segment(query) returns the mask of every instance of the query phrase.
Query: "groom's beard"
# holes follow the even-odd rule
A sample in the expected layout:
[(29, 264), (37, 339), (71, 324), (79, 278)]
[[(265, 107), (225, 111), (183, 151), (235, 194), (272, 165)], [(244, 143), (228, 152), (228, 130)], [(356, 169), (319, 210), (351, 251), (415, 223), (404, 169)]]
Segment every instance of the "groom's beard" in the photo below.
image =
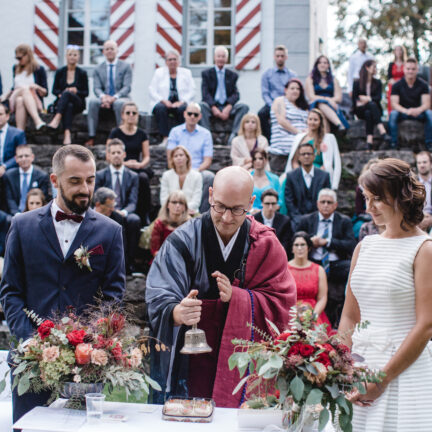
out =
[[(91, 202), (92, 198), (92, 194), (77, 194), (72, 196), (72, 200), (70, 200), (66, 197), (63, 189), (60, 183), (59, 188), (61, 197), (63, 200), (68, 209), (72, 211), (73, 213), (81, 215), (83, 213), (90, 207)], [(79, 204), (74, 200), (78, 198), (88, 198), (87, 203)]]

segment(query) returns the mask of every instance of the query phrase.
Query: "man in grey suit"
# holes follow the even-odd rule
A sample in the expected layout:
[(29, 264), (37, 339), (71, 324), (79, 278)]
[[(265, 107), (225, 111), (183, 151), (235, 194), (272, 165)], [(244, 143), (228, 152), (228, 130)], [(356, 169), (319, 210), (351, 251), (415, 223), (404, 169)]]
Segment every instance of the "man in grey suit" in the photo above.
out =
[(99, 112), (100, 108), (113, 109), (116, 117), (117, 126), (121, 124), (121, 108), (125, 101), (129, 100), (129, 94), (131, 90), (132, 76), (132, 71), (131, 66), (127, 63), (117, 59), (118, 47), (115, 41), (109, 40), (104, 43), (103, 52), (106, 60), (94, 70), (93, 79), (94, 92), (97, 98), (93, 98), (89, 101), (88, 112), (88, 127), (89, 139), (86, 143), (87, 146), (93, 146), (99, 118)]

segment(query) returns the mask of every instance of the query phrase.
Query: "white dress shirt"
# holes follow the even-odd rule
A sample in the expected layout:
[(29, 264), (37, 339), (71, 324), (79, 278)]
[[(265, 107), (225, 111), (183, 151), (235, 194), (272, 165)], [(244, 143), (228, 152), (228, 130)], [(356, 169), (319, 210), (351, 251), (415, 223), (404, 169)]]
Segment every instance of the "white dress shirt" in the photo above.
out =
[[(109, 88), (109, 84), (110, 66), (112, 63), (113, 67), (113, 73), (114, 89), (115, 92), (116, 71), (116, 68), (118, 60), (117, 58), (113, 61), (115, 62), (110, 63), (107, 61), (106, 60), (107, 68), (107, 74), (106, 93), (105, 93), (107, 96), (108, 94)], [(117, 100), (118, 98), (118, 94), (116, 93), (112, 96), (115, 97)], [(104, 95), (103, 93), (101, 96), (101, 97)]]
[(302, 170), (302, 174), (307, 187), (309, 189), (311, 185), (314, 175), (314, 166), (312, 166), (312, 168), (309, 173), (305, 171), (303, 167), (301, 168)]
[(349, 68), (347, 82), (347, 86), (348, 92), (352, 92), (353, 84), (354, 80), (359, 78), (359, 73), (362, 66), (364, 62), (370, 59), (373, 59), (373, 57), (370, 53), (366, 52), (364, 53), (358, 49), (352, 54), (349, 60)]
[(240, 226), (226, 246), (224, 244), (216, 228), (215, 229), (216, 234), (218, 241), (224, 260), (225, 261), (227, 260), (231, 252), (236, 240), (240, 230)]
[[(29, 169), (26, 172), (21, 169), (23, 168), (19, 168), (20, 182), (20, 191), (22, 190), (24, 177), (24, 171), (27, 175), (28, 190), (32, 189), (32, 186), (30, 182), (32, 176), (33, 170), (33, 165), (31, 165)], [(35, 187), (37, 187), (36, 185)]]
[[(63, 212), (56, 203), (54, 199), (51, 206), (51, 212), (53, 219), (54, 226), (64, 258), (66, 256), (71, 246), (80, 227), (80, 223), (67, 219), (60, 221), (56, 221), (55, 217), (58, 210), (59, 211)], [(85, 217), (85, 212), (80, 216)]]
[(1, 133), (0, 134), (0, 165), (3, 165), (4, 161), (4, 149), (5, 141), (8, 129), (8, 123), (6, 123), (4, 127), (0, 129)]
[(267, 219), (264, 215), (264, 213), (262, 213), (263, 219), (263, 223), (264, 225), (272, 228), (273, 227), (274, 215), (271, 219)]
[[(322, 214), (318, 211), (319, 219), (318, 227), (316, 235), (319, 237), (322, 237), (324, 233), (326, 226), (325, 219)], [(332, 233), (334, 217), (334, 213), (327, 219), (331, 221), (328, 224), (327, 247), (330, 245), (332, 237)], [(313, 251), (312, 256), (315, 260), (321, 260), (324, 253), (324, 247), (320, 247)], [(329, 261), (336, 261), (340, 259), (337, 254), (333, 252), (329, 252)]]
[(110, 164), (111, 179), (112, 181), (111, 187), (114, 191), (114, 187), (117, 177), (116, 172), (118, 172), (120, 173), (119, 177), (120, 183), (120, 185), (122, 185), (124, 172), (124, 165), (117, 169), (112, 165)]
[(426, 180), (424, 180), (419, 174), (418, 178), (420, 182), (424, 185), (426, 193), (426, 197), (424, 205), (424, 211), (430, 214), (432, 214), (432, 205), (431, 201), (432, 187), (432, 176), (431, 176)]

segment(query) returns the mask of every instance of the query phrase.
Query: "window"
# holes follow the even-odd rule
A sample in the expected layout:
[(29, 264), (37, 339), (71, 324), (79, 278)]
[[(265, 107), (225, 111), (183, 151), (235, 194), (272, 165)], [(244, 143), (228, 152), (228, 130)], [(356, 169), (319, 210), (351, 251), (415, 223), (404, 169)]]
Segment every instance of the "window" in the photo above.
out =
[(213, 54), (215, 46), (222, 45), (226, 47), (230, 53), (228, 64), (231, 64), (234, 35), (233, 16), (233, 6), (234, 0), (189, 0), (187, 4), (187, 22), (186, 61), (188, 66), (207, 66), (213, 64)]
[(80, 64), (87, 66), (97, 65), (103, 59), (102, 50), (103, 43), (109, 38), (110, 22), (110, 0), (67, 0), (66, 4), (65, 19), (66, 23), (65, 28), (65, 45), (77, 45), (80, 49)]

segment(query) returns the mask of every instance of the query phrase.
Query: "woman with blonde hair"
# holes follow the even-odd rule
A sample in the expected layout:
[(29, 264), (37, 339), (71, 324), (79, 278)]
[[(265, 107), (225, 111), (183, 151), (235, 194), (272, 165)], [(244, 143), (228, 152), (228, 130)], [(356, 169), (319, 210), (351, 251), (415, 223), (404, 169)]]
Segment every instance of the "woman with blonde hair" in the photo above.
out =
[(156, 255), (166, 238), (177, 228), (184, 223), (189, 220), (188, 203), (185, 195), (182, 191), (178, 190), (177, 191), (171, 192), (159, 212), (158, 217), (155, 221), (151, 236), (150, 245), (150, 250), (153, 257)]
[(37, 130), (41, 129), (45, 124), (41, 119), (39, 114), (43, 108), (43, 98), (48, 94), (46, 73), (44, 68), (38, 64), (34, 57), (33, 52), (30, 45), (22, 44), (16, 47), (15, 52), (16, 60), (19, 62), (13, 66), (13, 86), (11, 91), (8, 96), (10, 108), (11, 112), (15, 112), (16, 126), (20, 129), (25, 130), (27, 118), (27, 113), (31, 117)]
[(88, 79), (86, 71), (77, 66), (80, 55), (78, 46), (69, 45), (66, 50), (66, 57), (67, 65), (57, 70), (55, 74), (54, 82), (52, 92), (57, 98), (54, 104), (56, 114), (48, 126), (50, 129), (57, 129), (61, 121), (63, 124), (64, 134), (63, 145), (71, 144), (71, 128), (74, 115), (81, 112), (86, 108), (85, 99), (88, 95)]
[(251, 113), (246, 113), (241, 120), (238, 136), (232, 140), (231, 151), (231, 157), (233, 165), (241, 166), (248, 170), (252, 168), (252, 154), (255, 150), (260, 149), (268, 150), (269, 145), (267, 139), (262, 135), (259, 117), (255, 114)]
[(165, 203), (170, 193), (177, 190), (181, 190), (184, 194), (187, 200), (190, 214), (194, 214), (198, 212), (202, 196), (203, 183), (201, 174), (197, 171), (191, 168), (192, 165), (191, 156), (187, 149), (183, 146), (179, 144), (170, 154), (168, 162), (169, 170), (164, 172), (161, 179), (160, 198), (161, 205)]
[(299, 167), (298, 156), (298, 149), (300, 145), (307, 142), (313, 144), (314, 154), (314, 167), (328, 172), (330, 176), (331, 186), (333, 190), (337, 190), (339, 185), (341, 174), (341, 159), (337, 142), (335, 136), (329, 133), (325, 133), (325, 118), (322, 112), (318, 108), (314, 108), (308, 113), (307, 124), (307, 131), (296, 135), (292, 147), (285, 171), (289, 172)]

